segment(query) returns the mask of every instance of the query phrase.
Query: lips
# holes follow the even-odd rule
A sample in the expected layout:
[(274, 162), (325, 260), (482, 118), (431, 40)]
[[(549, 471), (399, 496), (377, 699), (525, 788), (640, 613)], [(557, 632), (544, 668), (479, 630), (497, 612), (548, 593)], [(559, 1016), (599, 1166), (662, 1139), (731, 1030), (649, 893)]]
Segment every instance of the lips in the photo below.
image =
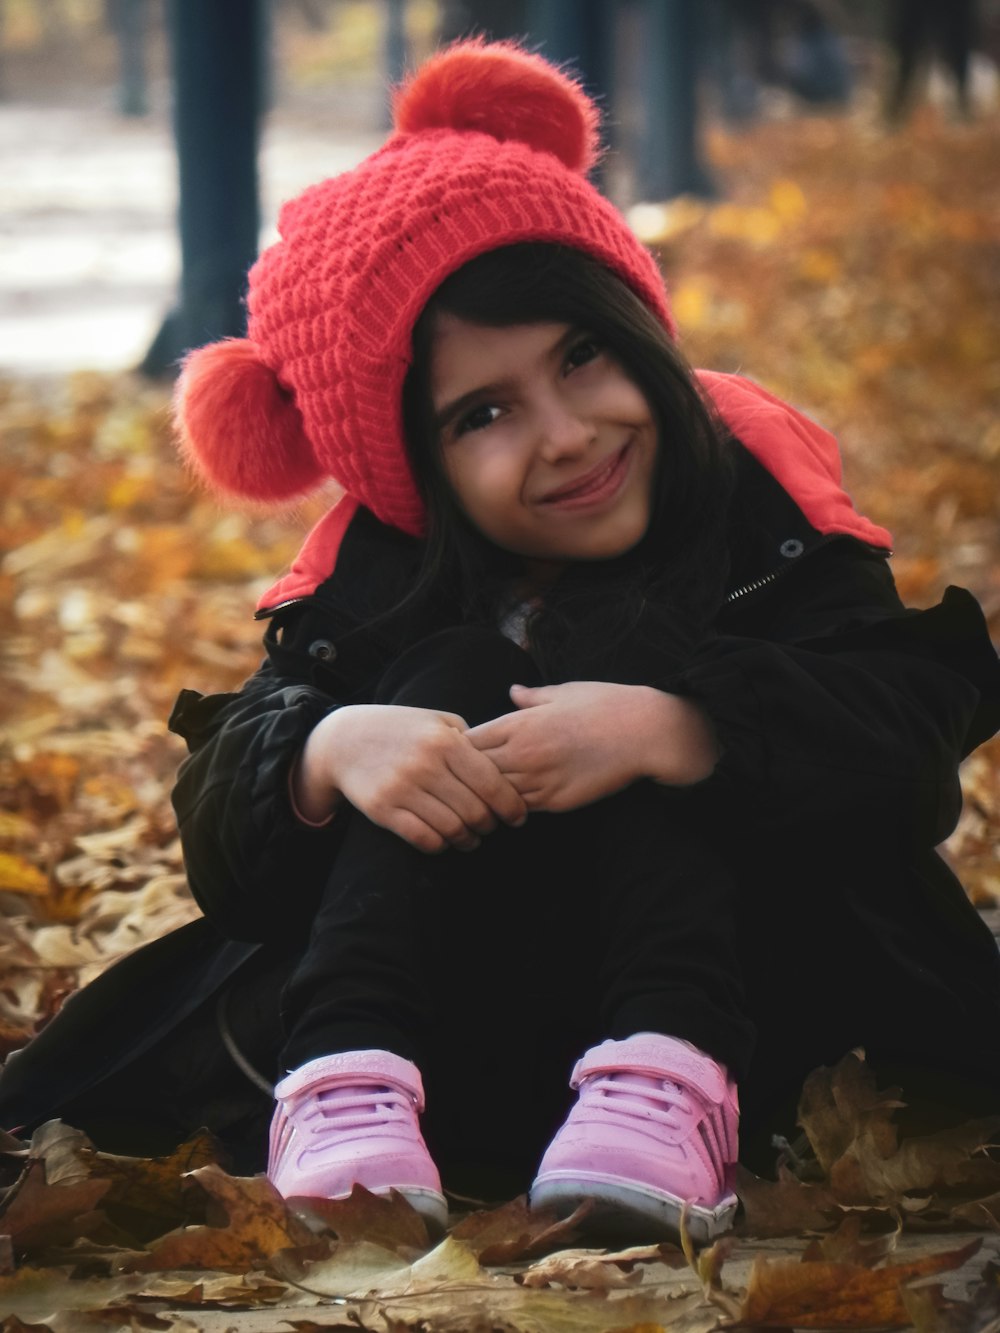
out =
[(588, 472), (543, 496), (540, 503), (549, 506), (571, 508), (600, 502), (614, 494), (624, 478), (627, 467), (627, 457), (630, 452), (630, 445), (625, 445), (609, 458), (603, 460)]

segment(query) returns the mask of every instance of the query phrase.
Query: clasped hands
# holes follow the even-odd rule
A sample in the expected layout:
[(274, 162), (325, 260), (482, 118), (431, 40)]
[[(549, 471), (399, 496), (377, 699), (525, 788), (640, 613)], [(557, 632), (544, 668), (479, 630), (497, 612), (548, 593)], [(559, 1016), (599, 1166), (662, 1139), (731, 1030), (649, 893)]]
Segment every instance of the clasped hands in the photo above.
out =
[(517, 827), (533, 811), (563, 812), (587, 805), (645, 777), (673, 785), (689, 785), (710, 775), (720, 754), (713, 731), (702, 710), (692, 701), (648, 687), (587, 680), (547, 686), (510, 688), (514, 711), (470, 729), (459, 715), (428, 709), (391, 705), (351, 705), (332, 711), (311, 733), (292, 778), (297, 808), (310, 820), (322, 819), (344, 798), (374, 822), (389, 829), (423, 852), (436, 853), (451, 847), (472, 851), (501, 822)]

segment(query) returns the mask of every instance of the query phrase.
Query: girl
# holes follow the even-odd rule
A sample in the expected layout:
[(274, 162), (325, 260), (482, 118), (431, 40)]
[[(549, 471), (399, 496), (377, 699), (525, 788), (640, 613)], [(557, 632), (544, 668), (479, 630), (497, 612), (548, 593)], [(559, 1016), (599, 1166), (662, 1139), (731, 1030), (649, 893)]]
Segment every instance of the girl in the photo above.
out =
[[(993, 1047), (1000, 1011), (1000, 963), (992, 938), (935, 851), (959, 814), (958, 761), (1000, 725), (1000, 668), (975, 600), (955, 588), (931, 611), (905, 611), (888, 572), (889, 535), (851, 508), (830, 436), (746, 379), (690, 371), (679, 354), (660, 274), (619, 215), (585, 179), (596, 152), (597, 111), (577, 84), (513, 45), (466, 42), (435, 55), (396, 96), (396, 133), (356, 170), (310, 189), (283, 210), (279, 239), (250, 272), (248, 336), (193, 352), (178, 387), (177, 416), (187, 459), (219, 491), (255, 501), (289, 500), (333, 476), (345, 495), (311, 533), (293, 567), (260, 602), (268, 660), (237, 695), (182, 694), (171, 723), (191, 747), (174, 794), (191, 886), (208, 919), (113, 969), (74, 1001), (3, 1074), (0, 1107), (12, 1127), (59, 1113), (118, 1147), (144, 1077), (158, 1078), (164, 1133), (205, 1122), (245, 1145), (253, 1137), (218, 1045), (276, 1069), (267, 1172), (282, 1194), (343, 1197), (356, 1185), (401, 1192), (438, 1224), (447, 1216), (439, 1169), (453, 1188), (531, 1183), (532, 1201), (568, 1209), (587, 1199), (614, 1224), (711, 1237), (731, 1222), (740, 1092), (745, 1159), (789, 1125), (804, 1074), (862, 1044), (882, 1076), (900, 1079), (926, 1119), (995, 1109), (1000, 1083)], [(126, 994), (131, 1008), (99, 1055), (78, 1036)], [(207, 1002), (220, 1004), (222, 1038), (205, 1035)]]

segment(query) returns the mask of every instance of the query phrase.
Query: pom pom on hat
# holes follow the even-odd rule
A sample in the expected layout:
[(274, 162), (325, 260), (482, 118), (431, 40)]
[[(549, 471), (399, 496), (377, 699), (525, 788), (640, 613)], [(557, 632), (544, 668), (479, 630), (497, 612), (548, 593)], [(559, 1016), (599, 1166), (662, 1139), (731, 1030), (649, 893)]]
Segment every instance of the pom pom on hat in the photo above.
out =
[(396, 91), (393, 100), (394, 122), (398, 131), (408, 133), (437, 129), (480, 131), (502, 141), (517, 141), (554, 155), (572, 170), (587, 173), (599, 156), (599, 111), (580, 84), (541, 57), (510, 43), (470, 39), (436, 53)]
[(271, 503), (295, 499), (316, 488), (326, 474), (314, 456), (294, 401), (281, 387), (274, 372), (261, 361), (257, 345), (246, 339), (232, 338), (195, 350), (187, 356), (175, 393), (174, 411), (181, 451), (186, 461), (210, 488), (226, 496), (253, 502)]

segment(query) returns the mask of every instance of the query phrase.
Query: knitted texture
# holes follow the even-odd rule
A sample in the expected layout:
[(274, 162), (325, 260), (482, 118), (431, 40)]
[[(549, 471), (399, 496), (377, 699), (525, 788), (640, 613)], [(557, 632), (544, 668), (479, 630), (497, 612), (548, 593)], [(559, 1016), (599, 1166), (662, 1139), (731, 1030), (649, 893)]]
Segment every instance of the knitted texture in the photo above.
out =
[[(584, 251), (616, 272), (673, 332), (664, 286), (657, 265), (618, 212), (582, 174), (596, 160), (598, 111), (577, 83), (543, 59), (512, 44), (470, 40), (438, 52), (395, 94), (395, 130), (383, 146), (353, 170), (310, 187), (280, 211), (279, 241), (262, 254), (249, 274), (247, 339), (216, 343), (212, 365), (203, 362), (210, 348), (191, 353), (179, 384), (176, 412), (184, 453), (208, 483), (226, 494), (255, 500), (292, 498), (328, 475), (383, 521), (415, 536), (422, 532), (426, 515), (407, 459), (402, 422), (402, 387), (412, 356), (412, 330), (429, 297), (449, 274), (485, 251), (522, 242), (552, 242)], [(271, 456), (261, 456), (262, 423), (276, 422)], [(257, 376), (254, 392), (235, 393), (232, 381)], [(259, 387), (261, 365), (275, 380), (270, 398)]]

